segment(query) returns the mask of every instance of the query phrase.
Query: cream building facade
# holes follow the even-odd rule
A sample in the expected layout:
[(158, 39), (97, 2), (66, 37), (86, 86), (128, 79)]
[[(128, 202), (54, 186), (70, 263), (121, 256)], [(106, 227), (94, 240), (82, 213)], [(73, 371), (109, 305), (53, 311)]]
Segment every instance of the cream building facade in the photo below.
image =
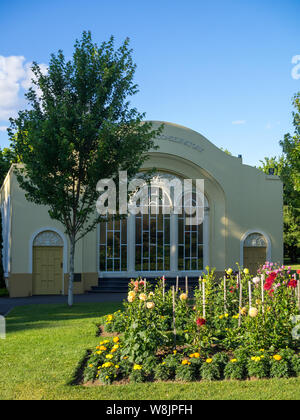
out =
[[(267, 175), (255, 168), (242, 163), (242, 158), (230, 156), (219, 149), (199, 133), (175, 124), (165, 123), (164, 131), (156, 141), (159, 148), (153, 151), (142, 169), (156, 168), (158, 181), (161, 177), (184, 179), (204, 179), (205, 197), (204, 222), (199, 226), (190, 228), (184, 224), (184, 216), (172, 214), (168, 215), (129, 215), (126, 220), (103, 223), (78, 242), (75, 257), (75, 293), (82, 293), (113, 278), (156, 277), (162, 275), (168, 277), (183, 276), (198, 277), (208, 264), (222, 274), (225, 267), (234, 267), (236, 262), (253, 270), (263, 261), (283, 262), (283, 250), (282, 183), (277, 176)], [(33, 204), (26, 200), (24, 192), (19, 186), (12, 166), (1, 188), (0, 196), (3, 225), (3, 263), (7, 285), (11, 297), (16, 297), (46, 294), (66, 294), (68, 285), (68, 260), (69, 244), (62, 225), (50, 218), (46, 207)], [(154, 121), (154, 127), (162, 123)]]

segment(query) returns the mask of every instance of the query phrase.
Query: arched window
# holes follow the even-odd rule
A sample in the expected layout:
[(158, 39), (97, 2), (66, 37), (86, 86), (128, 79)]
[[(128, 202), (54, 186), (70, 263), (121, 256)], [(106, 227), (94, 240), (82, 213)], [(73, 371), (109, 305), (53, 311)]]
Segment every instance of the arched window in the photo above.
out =
[(141, 213), (137, 214), (135, 220), (135, 271), (170, 271), (170, 214), (166, 214), (166, 208), (170, 209), (171, 203), (170, 198), (164, 190), (163, 186), (157, 178), (156, 181), (151, 182), (151, 188), (148, 189), (148, 198), (147, 209), (141, 207)]

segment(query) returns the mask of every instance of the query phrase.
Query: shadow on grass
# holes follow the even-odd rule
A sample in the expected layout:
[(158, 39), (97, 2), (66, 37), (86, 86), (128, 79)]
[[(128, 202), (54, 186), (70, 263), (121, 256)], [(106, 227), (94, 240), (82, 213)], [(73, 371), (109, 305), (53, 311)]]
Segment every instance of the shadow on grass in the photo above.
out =
[(57, 327), (57, 323), (72, 320), (82, 320), (90, 318), (99, 318), (109, 313), (114, 312), (122, 307), (122, 303), (118, 302), (102, 302), (100, 303), (77, 303), (70, 307), (65, 304), (59, 304), (47, 305), (43, 304), (39, 305), (30, 305), (15, 307), (9, 314), (7, 318), (7, 334), (24, 330), (48, 328)]

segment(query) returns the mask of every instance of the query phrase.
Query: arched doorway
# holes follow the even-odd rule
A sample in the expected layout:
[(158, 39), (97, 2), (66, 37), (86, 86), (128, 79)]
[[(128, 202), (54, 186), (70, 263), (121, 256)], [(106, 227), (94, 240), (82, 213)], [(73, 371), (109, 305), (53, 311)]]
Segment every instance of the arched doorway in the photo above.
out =
[(41, 232), (34, 238), (33, 245), (33, 255), (32, 253), (33, 262), (32, 266), (33, 270), (33, 294), (36, 295), (62, 294), (63, 266), (63, 241), (60, 235), (54, 231), (46, 230)]
[(243, 243), (243, 266), (248, 268), (251, 274), (256, 274), (258, 268), (266, 262), (267, 258), (267, 251), (268, 245), (267, 240), (263, 234), (256, 232), (255, 233), (251, 233), (247, 235)]

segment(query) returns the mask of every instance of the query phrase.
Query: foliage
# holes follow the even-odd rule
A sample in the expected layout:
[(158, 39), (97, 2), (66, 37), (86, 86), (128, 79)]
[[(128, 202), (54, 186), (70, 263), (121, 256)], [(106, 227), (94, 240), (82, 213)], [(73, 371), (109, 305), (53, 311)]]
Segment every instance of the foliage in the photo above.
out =
[(234, 358), (233, 357), (226, 365), (224, 371), (224, 376), (227, 380), (228, 379), (242, 380), (246, 378), (247, 370), (245, 362), (241, 360)]
[(220, 366), (217, 362), (210, 358), (208, 358), (203, 364), (200, 370), (202, 379), (213, 381), (213, 380), (217, 380), (221, 379), (221, 375)]

